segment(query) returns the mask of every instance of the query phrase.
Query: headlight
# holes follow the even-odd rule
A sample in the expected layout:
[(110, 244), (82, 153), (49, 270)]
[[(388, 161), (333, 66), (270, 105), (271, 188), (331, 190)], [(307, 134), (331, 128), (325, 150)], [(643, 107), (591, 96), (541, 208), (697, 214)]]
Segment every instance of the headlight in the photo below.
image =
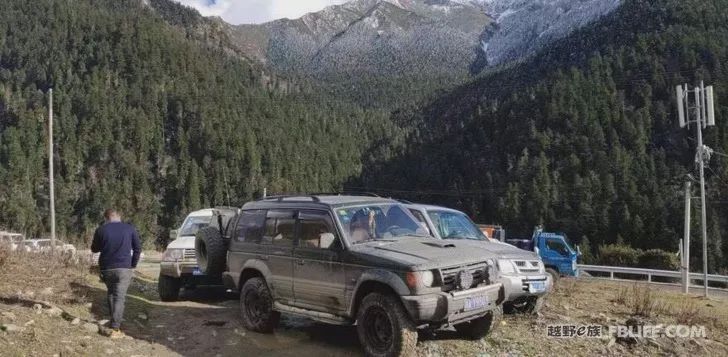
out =
[(545, 272), (545, 267), (542, 261), (539, 260), (538, 264), (539, 272), (539, 273), (544, 274)]
[(434, 274), (430, 271), (425, 271), (420, 273), (420, 277), (422, 284), (426, 287), (430, 287), (433, 285), (434, 281)]
[(415, 289), (420, 286), (428, 287), (432, 287), (434, 283), (434, 274), (430, 271), (422, 271), (418, 272), (407, 272), (406, 277), (406, 281), (409, 288)]
[(163, 261), (177, 261), (182, 259), (183, 257), (184, 249), (177, 249), (171, 248), (173, 249), (167, 249), (164, 253), (163, 257)]
[(506, 259), (500, 259), (496, 262), (498, 263), (498, 267), (501, 272), (506, 274), (510, 273), (514, 273), (516, 272), (515, 267), (511, 261)]

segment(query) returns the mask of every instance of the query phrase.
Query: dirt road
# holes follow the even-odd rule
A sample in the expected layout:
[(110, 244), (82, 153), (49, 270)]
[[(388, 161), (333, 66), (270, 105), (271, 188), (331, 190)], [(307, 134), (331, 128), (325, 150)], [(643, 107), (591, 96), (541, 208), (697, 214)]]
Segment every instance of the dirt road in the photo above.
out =
[[(134, 290), (142, 293), (144, 298), (132, 297), (136, 302), (131, 305), (133, 310), (141, 312), (127, 314), (135, 323), (127, 328), (127, 334), (135, 338), (139, 338), (164, 345), (172, 352), (193, 356), (212, 356), (216, 355), (229, 356), (356, 356), (361, 355), (355, 329), (351, 327), (332, 326), (305, 319), (283, 315), (280, 326), (274, 334), (259, 334), (245, 330), (239, 322), (238, 296), (219, 287), (199, 287), (193, 290), (184, 291), (179, 302), (163, 303), (156, 298), (156, 278), (159, 272), (159, 263), (152, 258), (145, 261), (138, 268)], [(138, 318), (140, 313), (146, 315), (146, 321)]]

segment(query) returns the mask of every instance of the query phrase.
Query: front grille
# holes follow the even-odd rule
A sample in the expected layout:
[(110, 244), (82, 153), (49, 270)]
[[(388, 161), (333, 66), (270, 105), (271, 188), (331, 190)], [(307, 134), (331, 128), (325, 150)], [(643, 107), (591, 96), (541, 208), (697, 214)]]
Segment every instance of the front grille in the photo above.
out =
[(196, 261), (196, 254), (195, 249), (186, 249), (184, 250), (183, 259), (185, 261)]
[(538, 273), (539, 271), (539, 263), (540, 262), (536, 261), (514, 260), (514, 263), (520, 273)]
[[(457, 290), (462, 290), (477, 286), (486, 281), (487, 279), (487, 270), (488, 264), (484, 262), (462, 266), (458, 266), (441, 269), (440, 274), (442, 278), (442, 290), (446, 292)], [(458, 283), (458, 274), (462, 271), (468, 271), (472, 274), (473, 280), (472, 284), (470, 286), (460, 287)]]

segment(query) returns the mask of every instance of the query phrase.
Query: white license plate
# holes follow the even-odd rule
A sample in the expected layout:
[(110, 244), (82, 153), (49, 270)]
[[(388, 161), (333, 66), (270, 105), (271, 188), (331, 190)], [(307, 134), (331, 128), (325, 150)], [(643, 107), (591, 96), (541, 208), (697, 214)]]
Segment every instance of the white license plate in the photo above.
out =
[(205, 274), (199, 269), (201, 268), (194, 268), (192, 272), (192, 275), (195, 276), (200, 276)]
[(544, 292), (546, 289), (545, 283), (543, 282), (531, 282), (529, 285), (529, 292), (532, 293), (537, 293)]
[(464, 305), (464, 309), (465, 311), (469, 311), (482, 308), (487, 306), (489, 304), (488, 297), (486, 296), (473, 296), (475, 297), (470, 297), (465, 299)]

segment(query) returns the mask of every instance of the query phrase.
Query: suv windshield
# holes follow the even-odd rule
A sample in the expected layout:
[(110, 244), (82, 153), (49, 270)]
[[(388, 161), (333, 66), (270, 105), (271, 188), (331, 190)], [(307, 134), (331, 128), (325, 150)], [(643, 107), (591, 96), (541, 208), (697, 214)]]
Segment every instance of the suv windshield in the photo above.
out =
[(432, 221), (441, 238), (446, 239), (462, 239), (487, 240), (486, 236), (479, 229), (466, 215), (458, 212), (446, 211), (428, 211), (428, 215)]
[(350, 243), (355, 244), (375, 240), (386, 240), (398, 237), (411, 236), (429, 236), (407, 209), (400, 205), (396, 204), (373, 204), (363, 206), (345, 207), (336, 209), (337, 217)]
[(195, 236), (199, 229), (203, 228), (209, 225), (212, 217), (202, 216), (196, 217), (190, 217), (185, 221), (183, 226), (181, 230), (180, 236)]

